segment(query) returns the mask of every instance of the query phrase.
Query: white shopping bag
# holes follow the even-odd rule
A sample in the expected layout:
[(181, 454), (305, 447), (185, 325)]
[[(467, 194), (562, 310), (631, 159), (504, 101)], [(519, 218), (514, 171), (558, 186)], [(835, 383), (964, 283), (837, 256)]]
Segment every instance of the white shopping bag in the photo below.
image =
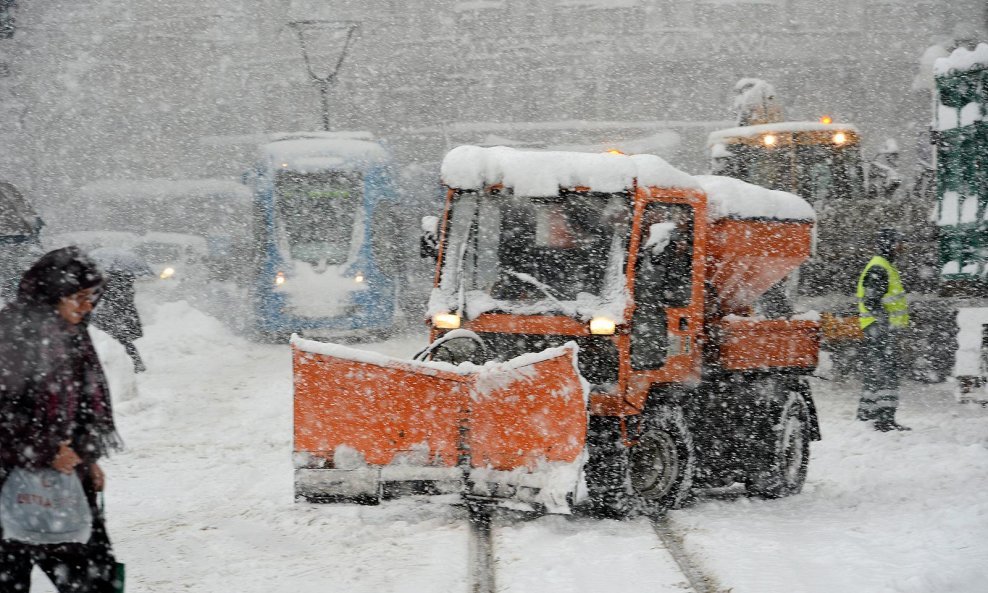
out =
[(14, 468), (8, 476), (0, 493), (0, 526), (3, 532), (3, 538), (33, 544), (86, 543), (91, 535), (93, 517), (79, 478), (75, 473), (65, 474), (53, 469), (38, 469)]

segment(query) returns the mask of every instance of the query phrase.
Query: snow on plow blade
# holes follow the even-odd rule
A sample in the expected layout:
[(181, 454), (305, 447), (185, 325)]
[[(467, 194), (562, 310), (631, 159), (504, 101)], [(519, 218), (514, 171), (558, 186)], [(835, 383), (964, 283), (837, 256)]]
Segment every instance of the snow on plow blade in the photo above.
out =
[(582, 467), (587, 424), (586, 389), (576, 369), (576, 346), (571, 344), (485, 366), (406, 361), (364, 351), (293, 337), (294, 385), (294, 440), (297, 496), (311, 500), (353, 500), (373, 502), (388, 494), (388, 486), (416, 484), (433, 493), (455, 492), (514, 499), (565, 512), (569, 495), (575, 493)]

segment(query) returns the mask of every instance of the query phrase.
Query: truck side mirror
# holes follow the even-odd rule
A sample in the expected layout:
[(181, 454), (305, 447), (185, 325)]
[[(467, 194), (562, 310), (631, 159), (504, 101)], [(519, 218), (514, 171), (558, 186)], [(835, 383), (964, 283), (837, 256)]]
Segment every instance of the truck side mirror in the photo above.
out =
[(423, 258), (430, 258), (434, 260), (438, 258), (438, 218), (434, 216), (424, 216), (421, 220), (421, 226), (422, 234), (420, 238), (420, 256)]

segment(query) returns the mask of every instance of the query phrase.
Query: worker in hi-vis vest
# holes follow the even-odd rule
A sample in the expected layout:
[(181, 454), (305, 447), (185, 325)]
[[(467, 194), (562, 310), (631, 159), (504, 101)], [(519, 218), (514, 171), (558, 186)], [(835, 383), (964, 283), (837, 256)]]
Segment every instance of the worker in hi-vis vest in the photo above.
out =
[(895, 415), (899, 400), (898, 347), (898, 334), (909, 325), (908, 305), (900, 276), (893, 263), (902, 246), (900, 235), (893, 229), (882, 229), (877, 240), (877, 253), (867, 264), (859, 276), (857, 291), (860, 326), (865, 336), (860, 358), (862, 373), (862, 392), (857, 414), (857, 419), (867, 421), (874, 420), (874, 428), (881, 431), (910, 430), (896, 422)]

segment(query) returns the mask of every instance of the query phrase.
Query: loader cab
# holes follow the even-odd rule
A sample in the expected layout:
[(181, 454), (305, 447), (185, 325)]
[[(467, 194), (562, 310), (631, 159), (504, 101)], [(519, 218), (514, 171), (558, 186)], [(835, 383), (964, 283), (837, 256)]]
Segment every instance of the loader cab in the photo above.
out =
[(700, 361), (698, 345), (703, 317), (703, 225), (696, 224), (706, 209), (702, 192), (652, 188), (633, 188), (623, 192), (593, 192), (582, 188), (564, 189), (555, 195), (519, 196), (501, 185), (477, 191), (450, 190), (440, 233), (437, 282), (430, 301), (434, 340), (457, 328), (468, 329), (483, 340), (487, 350), (503, 360), (574, 340), (580, 347), (580, 372), (592, 385), (591, 406), (624, 407), (622, 393), (631, 388), (643, 402), (653, 383), (699, 380)]
[(864, 198), (864, 171), (860, 151), (860, 137), (853, 126), (828, 123), (796, 122), (782, 122), (735, 128), (712, 133), (708, 142), (724, 160), (722, 174), (770, 189), (795, 193), (817, 207), (830, 204), (837, 200), (859, 200)]

